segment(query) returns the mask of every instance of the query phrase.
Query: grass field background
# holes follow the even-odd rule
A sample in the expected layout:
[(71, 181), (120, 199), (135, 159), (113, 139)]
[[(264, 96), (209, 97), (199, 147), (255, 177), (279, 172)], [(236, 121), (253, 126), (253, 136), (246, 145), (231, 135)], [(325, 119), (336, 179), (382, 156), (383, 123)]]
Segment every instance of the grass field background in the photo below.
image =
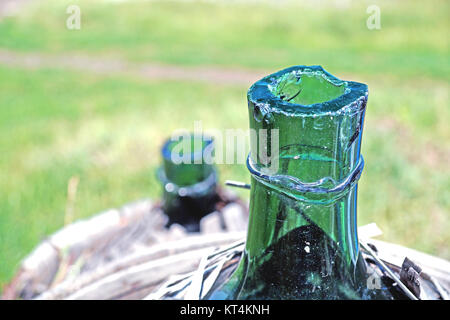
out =
[[(450, 84), (449, 23), (450, 5), (448, 1), (347, 1), (338, 6), (336, 1), (305, 2), (300, 4), (287, 1), (282, 4), (245, 2), (147, 1), (44, 1), (27, 1), (15, 15), (0, 18), (0, 50), (10, 55), (86, 56), (98, 59), (115, 59), (136, 64), (155, 63), (173, 66), (257, 70), (269, 73), (288, 66), (300, 64), (319, 64), (338, 77), (368, 83), (370, 91), (362, 149), (366, 164), (359, 188), (358, 210), (359, 224), (376, 222), (385, 233), (382, 238), (450, 259), (450, 107), (448, 97)], [(101, 73), (58, 66), (34, 67), (0, 63), (0, 288), (11, 278), (23, 258), (41, 239), (65, 225), (68, 181), (73, 177), (79, 178), (73, 219), (84, 218), (103, 210), (145, 197), (158, 198), (161, 192), (154, 173), (160, 162), (159, 148), (164, 140), (177, 128), (193, 129), (194, 120), (202, 120), (204, 129), (246, 129), (248, 125), (246, 96), (247, 84), (222, 84), (194, 81), (149, 79), (128, 73)], [(220, 179), (250, 180), (245, 167), (220, 165)], [(67, 6), (74, 3), (81, 7), (81, 30), (66, 29)], [(370, 30), (366, 27), (367, 7), (372, 3), (381, 8), (381, 30)]]

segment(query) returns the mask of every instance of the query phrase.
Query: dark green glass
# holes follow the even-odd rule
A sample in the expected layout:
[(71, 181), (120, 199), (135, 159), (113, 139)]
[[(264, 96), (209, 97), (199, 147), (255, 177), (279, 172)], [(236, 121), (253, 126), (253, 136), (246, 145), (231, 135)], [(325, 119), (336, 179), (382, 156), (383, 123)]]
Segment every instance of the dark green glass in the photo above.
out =
[(163, 189), (163, 208), (169, 219), (168, 226), (175, 223), (183, 225), (188, 231), (193, 232), (199, 231), (199, 222), (203, 216), (214, 211), (218, 196), (216, 191), (217, 181), (216, 171), (213, 165), (206, 163), (204, 158), (205, 150), (213, 148), (213, 142), (212, 138), (192, 135), (188, 135), (188, 138), (177, 140), (167, 140), (162, 149), (163, 165), (158, 171), (158, 177), (161, 182)]
[[(361, 140), (368, 89), (365, 84), (339, 80), (318, 66), (296, 66), (272, 74), (255, 83), (248, 91), (248, 106), (251, 130), (267, 129), (267, 138), (264, 142), (259, 133), (251, 142), (251, 149), (247, 165), (252, 175), (251, 186), (249, 226), (245, 250), (238, 267), (229, 279), (222, 284), (217, 284), (207, 298), (216, 299), (391, 299), (390, 295), (386, 288), (369, 289), (367, 268), (358, 247), (356, 212), (357, 185), (364, 163), (360, 153)], [(261, 151), (272, 150), (278, 129), (278, 147), (268, 160)]]

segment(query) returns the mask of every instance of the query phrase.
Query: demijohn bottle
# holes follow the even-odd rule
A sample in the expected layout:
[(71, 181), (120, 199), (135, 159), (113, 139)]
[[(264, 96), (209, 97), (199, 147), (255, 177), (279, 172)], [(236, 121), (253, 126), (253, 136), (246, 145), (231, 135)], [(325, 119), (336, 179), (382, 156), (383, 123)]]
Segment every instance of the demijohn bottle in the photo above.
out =
[(163, 166), (156, 172), (163, 188), (163, 208), (169, 219), (168, 226), (175, 223), (181, 224), (190, 232), (199, 232), (199, 224), (202, 217), (214, 211), (218, 198), (216, 189), (217, 185), (217, 176), (216, 171), (213, 165), (204, 161), (203, 156), (207, 149), (213, 148), (213, 142), (212, 138), (190, 134), (187, 138), (176, 140), (168, 139), (162, 148)]
[(368, 284), (368, 269), (358, 247), (356, 212), (357, 185), (364, 163), (360, 153), (361, 140), (368, 90), (365, 84), (337, 79), (319, 66), (295, 66), (268, 76), (255, 83), (248, 91), (248, 104), (250, 128), (256, 131), (255, 139), (251, 139), (251, 148), (247, 163), (251, 175), (250, 214), (246, 245), (237, 269), (225, 282), (215, 285), (205, 298), (210, 299), (392, 299), (387, 287), (371, 288)]

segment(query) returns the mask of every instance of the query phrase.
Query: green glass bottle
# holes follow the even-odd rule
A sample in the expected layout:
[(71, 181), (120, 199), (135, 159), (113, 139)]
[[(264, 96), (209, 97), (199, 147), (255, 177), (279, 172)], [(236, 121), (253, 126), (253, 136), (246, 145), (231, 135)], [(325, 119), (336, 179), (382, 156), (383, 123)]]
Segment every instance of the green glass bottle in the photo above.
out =
[(217, 175), (214, 166), (204, 159), (205, 150), (213, 148), (213, 142), (212, 138), (190, 134), (178, 140), (168, 139), (162, 149), (163, 166), (156, 172), (163, 188), (163, 209), (169, 218), (168, 226), (175, 223), (181, 224), (190, 232), (199, 232), (199, 224), (202, 217), (214, 211), (218, 198), (216, 190), (217, 184)]
[(252, 140), (247, 165), (251, 174), (250, 216), (246, 246), (237, 269), (224, 284), (217, 284), (205, 298), (215, 299), (392, 299), (388, 290), (384, 287), (369, 289), (367, 268), (358, 247), (356, 215), (357, 183), (364, 165), (360, 152), (361, 140), (368, 89), (365, 84), (339, 80), (319, 66), (295, 66), (270, 75), (255, 83), (248, 91), (248, 101), (250, 128), (267, 134), (256, 134)]

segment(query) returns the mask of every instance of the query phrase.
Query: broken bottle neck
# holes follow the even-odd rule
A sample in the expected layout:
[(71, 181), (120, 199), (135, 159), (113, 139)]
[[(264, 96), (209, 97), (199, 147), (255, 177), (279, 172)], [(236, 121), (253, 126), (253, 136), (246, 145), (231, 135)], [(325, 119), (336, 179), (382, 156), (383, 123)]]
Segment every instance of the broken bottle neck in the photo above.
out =
[(213, 142), (212, 138), (193, 135), (187, 133), (175, 139), (169, 139), (164, 145), (162, 149), (163, 165), (158, 171), (158, 176), (163, 188), (163, 208), (169, 219), (168, 226), (176, 223), (183, 225), (189, 232), (198, 232), (201, 218), (215, 210), (215, 205), (218, 200), (216, 189), (217, 179), (216, 171), (213, 165), (205, 161), (204, 156), (204, 150), (213, 148)]
[(365, 266), (358, 249), (356, 214), (357, 183), (363, 168), (363, 160), (360, 154), (361, 137), (368, 90), (364, 84), (339, 80), (318, 66), (299, 66), (286, 69), (264, 78), (253, 85), (248, 92), (250, 127), (254, 132), (247, 164), (252, 176), (249, 225), (246, 246), (239, 267), (230, 279), (222, 288), (210, 296), (215, 299), (337, 299), (366, 298)]

